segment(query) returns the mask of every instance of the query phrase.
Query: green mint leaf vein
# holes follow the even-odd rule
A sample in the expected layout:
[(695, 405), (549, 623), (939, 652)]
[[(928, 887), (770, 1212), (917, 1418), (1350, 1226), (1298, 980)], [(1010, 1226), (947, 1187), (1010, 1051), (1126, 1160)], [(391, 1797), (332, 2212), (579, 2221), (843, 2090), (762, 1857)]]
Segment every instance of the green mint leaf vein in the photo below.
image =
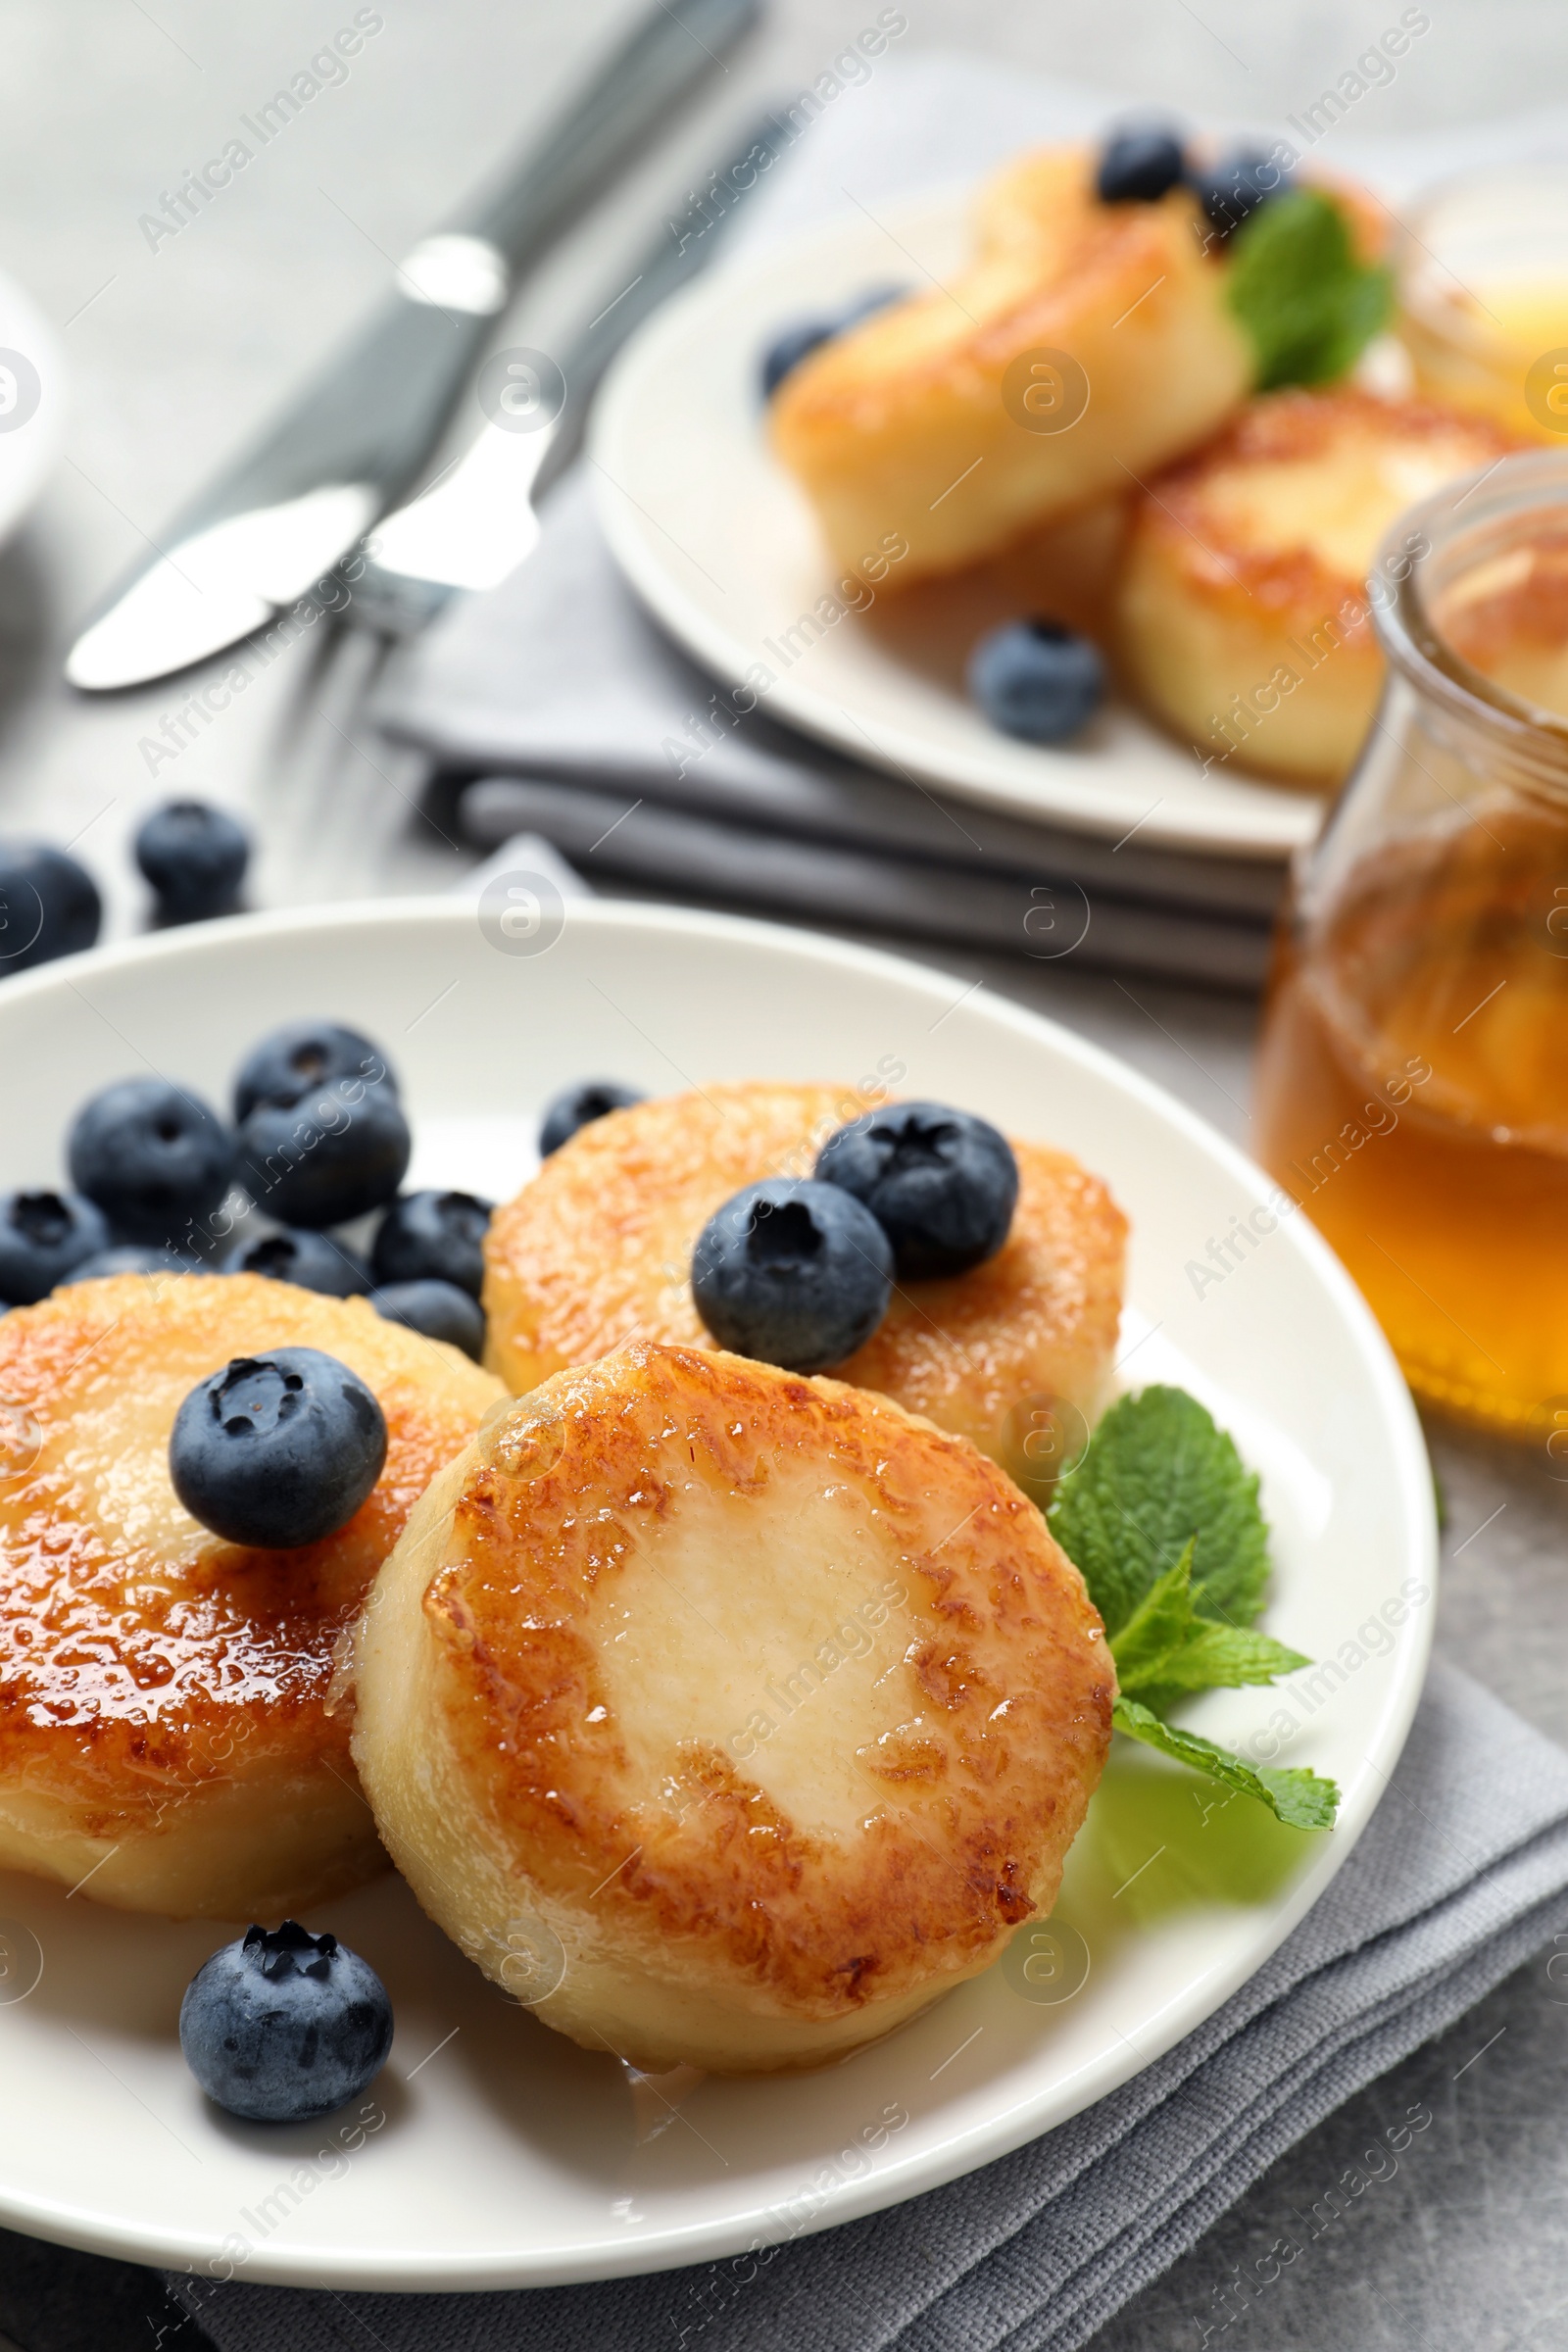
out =
[(1050, 1511), (1052, 1531), (1082, 1574), (1113, 1643), (1156, 1585), (1179, 1567), (1184, 1548), (1191, 1543), (1191, 1603), (1198, 1616), (1236, 1628), (1250, 1625), (1258, 1613), (1269, 1572), (1267, 1529), (1258, 1501), (1258, 1478), (1246, 1469), (1233, 1442), (1196, 1398), (1172, 1387), (1153, 1386), (1115, 1402), (1102, 1418), (1081, 1463), (1063, 1480)]
[(1356, 259), (1348, 222), (1339, 206), (1320, 189), (1297, 187), (1263, 205), (1227, 240), (1230, 260), (1227, 299), (1253, 345), (1257, 362), (1257, 389), (1327, 382), (1347, 374), (1367, 343), (1388, 323), (1394, 305), (1390, 270)]
[(1190, 1538), (1175, 1566), (1155, 1582), (1109, 1644), (1123, 1693), (1141, 1693), (1145, 1704), (1157, 1713), (1182, 1696), (1207, 1688), (1267, 1684), (1310, 1661), (1266, 1634), (1199, 1618), (1195, 1611), (1191, 1581), (1195, 1543)]
[(1304, 1769), (1271, 1769), (1253, 1766), (1232, 1752), (1184, 1728), (1168, 1724), (1136, 1699), (1121, 1696), (1114, 1702), (1114, 1726), (1130, 1737), (1236, 1790), (1261, 1801), (1287, 1826), (1303, 1830), (1332, 1829), (1341, 1796), (1336, 1783)]

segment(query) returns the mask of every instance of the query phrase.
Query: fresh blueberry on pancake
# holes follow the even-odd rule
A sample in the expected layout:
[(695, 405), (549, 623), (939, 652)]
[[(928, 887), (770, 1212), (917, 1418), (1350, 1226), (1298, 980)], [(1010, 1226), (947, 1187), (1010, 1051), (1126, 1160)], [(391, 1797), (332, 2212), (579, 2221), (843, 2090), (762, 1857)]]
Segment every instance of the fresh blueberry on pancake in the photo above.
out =
[(640, 1091), (612, 1081), (594, 1080), (579, 1082), (558, 1094), (547, 1105), (541, 1120), (538, 1147), (542, 1158), (549, 1157), (563, 1147), (581, 1127), (644, 1100)]
[[(501, 1389), (461, 1354), (380, 1319), (363, 1299), (340, 1300), (253, 1275), (193, 1274), (162, 1283), (136, 1275), (72, 1284), (0, 1319), (0, 1399), (28, 1442), (0, 1478), (0, 1866), (34, 1871), (120, 1908), (276, 1924), (373, 1875), (385, 1864), (349, 1757), (348, 1725), (333, 1685), (341, 1639), (425, 1485), (466, 1444)], [(170, 1436), (189, 1392), (236, 1359), (283, 1355), (313, 1349), (343, 1364), (372, 1396), (386, 1428), (386, 1460), (368, 1494), (345, 1525), (301, 1548), (265, 1548), (214, 1535), (183, 1507), (170, 1474)]]
[(893, 1273), (893, 1250), (878, 1221), (851, 1193), (808, 1179), (771, 1178), (746, 1187), (714, 1212), (699, 1238), (692, 1258), (692, 1296), (704, 1322), (722, 1348), (798, 1371), (814, 1372), (842, 1361), (869, 1339), (887, 1312)]
[(74, 1185), (97, 1204), (121, 1238), (136, 1243), (173, 1245), (179, 1236), (190, 1236), (223, 1200), (233, 1176), (234, 1151), (232, 1135), (209, 1104), (191, 1091), (155, 1076), (117, 1081), (94, 1097), (77, 1112), (69, 1136), (68, 1156)]
[(86, 1198), (48, 1191), (19, 1191), (0, 1199), (0, 1299), (9, 1304), (29, 1304), (44, 1297), (77, 1265), (111, 1247), (110, 1228), (101, 1211)]
[[(852, 1086), (756, 1081), (706, 1083), (701, 1091), (639, 1103), (583, 1128), (493, 1217), (486, 1243), (487, 1361), (517, 1395), (567, 1365), (586, 1364), (638, 1337), (698, 1348), (711, 1342), (691, 1288), (692, 1253), (710, 1218), (742, 1189), (781, 1173), (809, 1178), (829, 1138), (880, 1105)], [(967, 1272), (895, 1284), (886, 1313), (870, 1337), (833, 1371), (968, 1438), (1023, 1483), (1035, 1481), (1037, 1431), (1061, 1413), (1091, 1425), (1103, 1405), (1121, 1311), (1126, 1222), (1104, 1185), (1067, 1152), (1012, 1136), (1018, 1197), (1002, 1248)]]
[(185, 1991), (178, 2022), (182, 2053), (202, 2088), (219, 2106), (243, 2120), (297, 2124), (330, 2112), (362, 2093), (379, 2071), (390, 2049), (394, 2018), (385, 1987), (368, 1964), (330, 1934), (315, 1936), (290, 1919), (270, 1934), (258, 1924), (208, 1959)]
[(885, 1398), (713, 1350), (635, 1344), (545, 1385), (493, 1419), (432, 1485), (373, 1587), (358, 1638), (354, 1751), (389, 1851), (431, 1917), (489, 1974), (561, 2033), (652, 2071), (689, 2064), (740, 2074), (846, 2057), (994, 1961), (1021, 1921), (1047, 1918), (1107, 1749), (1115, 1678), (1099, 1615), (1036, 1507), (981, 1453)]
[(371, 1252), (371, 1266), (377, 1282), (385, 1284), (434, 1280), (458, 1286), (477, 1299), (481, 1294), (484, 1268), (483, 1246), (494, 1204), (466, 1192), (428, 1189), (402, 1196), (390, 1206), (377, 1229)]
[(816, 1177), (845, 1191), (865, 1205), (888, 1237), (900, 1276), (915, 1280), (960, 1274), (994, 1256), (1005, 1243), (1019, 1193), (1018, 1163), (1005, 1138), (990, 1122), (936, 1102), (887, 1103), (830, 1136), (816, 1163)]
[(1181, 137), (1162, 123), (1126, 126), (1110, 134), (1101, 151), (1096, 177), (1096, 191), (1102, 203), (1155, 203), (1183, 181), (1187, 166)]
[(202, 1271), (202, 1261), (193, 1253), (139, 1244), (120, 1244), (98, 1251), (73, 1268), (62, 1280), (67, 1286), (113, 1276), (131, 1274), (155, 1277)]
[(382, 1285), (370, 1292), (370, 1302), (378, 1314), (409, 1329), (456, 1347), (476, 1362), (482, 1357), (485, 1335), (484, 1314), (475, 1298), (450, 1281), (421, 1279)]
[(170, 1471), (175, 1493), (192, 1517), (230, 1544), (265, 1549), (296, 1549), (320, 1542), (347, 1524), (369, 1494), (383, 1466), (388, 1443), (385, 1420), (373, 1392), (342, 1362), (315, 1348), (284, 1348), (260, 1356), (239, 1356), (191, 1391), (177, 1412), (170, 1443)]

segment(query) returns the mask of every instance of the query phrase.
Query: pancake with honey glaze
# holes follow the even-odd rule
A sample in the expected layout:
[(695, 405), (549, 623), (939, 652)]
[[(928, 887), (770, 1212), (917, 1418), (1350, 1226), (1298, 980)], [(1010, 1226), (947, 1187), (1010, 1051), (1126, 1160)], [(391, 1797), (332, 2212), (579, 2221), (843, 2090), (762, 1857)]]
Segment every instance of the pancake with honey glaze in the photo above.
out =
[[(721, 1085), (618, 1110), (581, 1129), (493, 1219), (486, 1244), (487, 1361), (518, 1395), (564, 1366), (591, 1361), (633, 1338), (712, 1347), (691, 1298), (691, 1250), (709, 1217), (742, 1186), (769, 1175), (809, 1175), (827, 1136), (873, 1105), (871, 1098), (842, 1087), (762, 1082)], [(858, 1387), (878, 1391), (971, 1441), (1033, 1491), (1076, 1448), (1102, 1403), (1121, 1312), (1126, 1222), (1103, 1184), (1067, 1153), (1014, 1141), (1021, 1189), (1008, 1239), (998, 1255), (961, 1276), (897, 1285), (883, 1325), (835, 1374)]]
[(638, 1343), (594, 1365), (561, 1374), (493, 1421), (432, 1487), (373, 1587), (359, 1637), (355, 1755), (389, 1850), (430, 1915), (491, 1975), (572, 2038), (658, 2072), (680, 2063), (739, 2074), (813, 2064), (878, 2036), (996, 1958), (1019, 1921), (1049, 1913), (1107, 1748), (1115, 1675), (1081, 1578), (1029, 1501), (977, 1451), (879, 1396), (725, 1354)]
[(769, 408), (773, 448), (808, 495), (835, 561), (851, 568), (879, 563), (890, 587), (970, 564), (1033, 527), (1112, 494), (1207, 438), (1248, 394), (1255, 368), (1247, 337), (1226, 304), (1227, 268), (1205, 252), (1197, 198), (1180, 186), (1155, 203), (1102, 204), (1095, 193), (1095, 156), (1070, 147), (1030, 155), (1009, 166), (983, 191), (975, 212), (975, 259), (942, 287), (889, 307), (817, 349), (786, 377)]
[[(1384, 534), (1402, 512), (1448, 481), (1494, 463), (1517, 443), (1487, 419), (1422, 402), (1389, 402), (1352, 387), (1280, 392), (1252, 403), (1209, 447), (1155, 480), (1137, 503), (1117, 603), (1116, 633), (1123, 665), (1136, 692), (1174, 731), (1211, 759), (1313, 786), (1337, 784), (1348, 772), (1372, 720), (1385, 671), (1370, 618), (1366, 583)], [(1422, 557), (1418, 533), (1396, 558), (1405, 571)]]
[[(428, 1480), (465, 1446), (500, 1390), (459, 1352), (379, 1318), (362, 1299), (338, 1300), (255, 1276), (124, 1276), (81, 1283), (0, 1318), (0, 1863), (41, 1873), (119, 1908), (264, 1922), (318, 1902), (385, 1866), (350, 1759), (346, 1720), (327, 1709), (337, 1644)], [(193, 1385), (231, 1358), (284, 1346), (317, 1348), (346, 1362), (375, 1392), (388, 1424), (382, 1477), (359, 1512), (337, 1535), (296, 1551), (256, 1551), (225, 1544), (191, 1520), (172, 1491), (167, 1448), (176, 1409)]]

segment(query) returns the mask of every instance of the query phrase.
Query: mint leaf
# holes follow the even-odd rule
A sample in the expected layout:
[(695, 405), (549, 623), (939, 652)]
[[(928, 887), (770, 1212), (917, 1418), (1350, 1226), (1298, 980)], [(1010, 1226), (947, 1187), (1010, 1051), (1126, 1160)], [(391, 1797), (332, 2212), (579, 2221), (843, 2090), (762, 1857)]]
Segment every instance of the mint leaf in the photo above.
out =
[(1142, 1693), (1145, 1704), (1159, 1713), (1181, 1696), (1207, 1688), (1270, 1683), (1279, 1675), (1308, 1664), (1309, 1660), (1267, 1635), (1200, 1618), (1195, 1613), (1190, 1581), (1195, 1544), (1190, 1539), (1174, 1568), (1157, 1580), (1109, 1644), (1121, 1691)]
[(1183, 1728), (1162, 1722), (1149, 1707), (1123, 1695), (1114, 1702), (1113, 1722), (1120, 1731), (1233, 1789), (1264, 1802), (1282, 1823), (1300, 1830), (1332, 1829), (1341, 1795), (1335, 1783), (1302, 1768), (1276, 1770), (1252, 1766), (1235, 1754)]
[(1192, 1602), (1199, 1616), (1243, 1627), (1257, 1616), (1269, 1571), (1267, 1532), (1258, 1500), (1258, 1479), (1247, 1471), (1233, 1443), (1197, 1399), (1174, 1388), (1155, 1386), (1117, 1401), (1102, 1417), (1078, 1467), (1062, 1481), (1049, 1514), (1053, 1533), (1082, 1573), (1109, 1636), (1117, 1637), (1157, 1582), (1178, 1566), (1185, 1545), (1192, 1544)]
[(1257, 357), (1257, 389), (1265, 390), (1291, 383), (1314, 384), (1347, 374), (1367, 343), (1386, 325), (1393, 312), (1393, 283), (1389, 270), (1357, 261), (1344, 213), (1322, 190), (1297, 187), (1264, 204), (1229, 237), (1228, 303), (1250, 336)]

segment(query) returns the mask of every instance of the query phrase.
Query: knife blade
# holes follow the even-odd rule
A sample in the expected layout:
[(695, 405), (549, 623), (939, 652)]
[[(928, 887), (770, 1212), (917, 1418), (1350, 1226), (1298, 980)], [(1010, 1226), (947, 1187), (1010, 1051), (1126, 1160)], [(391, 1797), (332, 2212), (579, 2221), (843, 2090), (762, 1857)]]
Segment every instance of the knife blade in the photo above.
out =
[(595, 390), (613, 357), (642, 321), (715, 257), (737, 206), (792, 137), (778, 119), (769, 115), (757, 123), (717, 181), (727, 189), (729, 209), (718, 236), (677, 241), (666, 231), (644, 253), (628, 282), (573, 344), (559, 367), (544, 353), (514, 354), (515, 382), (500, 395), (506, 421), (487, 423), (457, 465), (421, 495), (388, 515), (376, 529), (343, 615), (353, 624), (393, 636), (413, 635), (455, 593), (495, 587), (529, 555), (538, 536), (537, 498), (575, 453)]
[(92, 615), (67, 656), (66, 677), (81, 691), (113, 691), (172, 673), (248, 635), (325, 573), (415, 479), (514, 278), (629, 162), (637, 146), (760, 15), (762, 0), (657, 0), (581, 94), (494, 192), (411, 252), (398, 271), (397, 291), (357, 339), (336, 355), (240, 463), (194, 501)]

